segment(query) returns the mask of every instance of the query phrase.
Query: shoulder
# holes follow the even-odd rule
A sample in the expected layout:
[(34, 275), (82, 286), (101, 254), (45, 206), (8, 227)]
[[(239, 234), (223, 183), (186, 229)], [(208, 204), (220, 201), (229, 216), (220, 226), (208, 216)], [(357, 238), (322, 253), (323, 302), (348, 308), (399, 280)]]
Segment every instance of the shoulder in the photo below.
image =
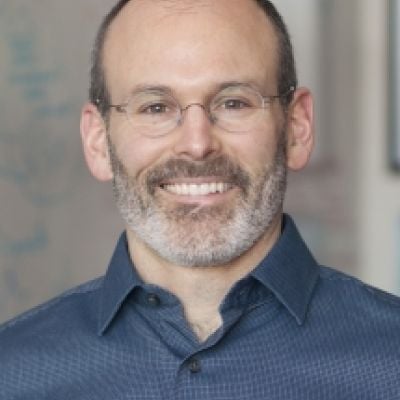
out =
[(0, 326), (0, 397), (5, 396), (9, 398), (39, 398), (37, 394), (61, 388), (67, 377), (72, 378), (71, 370), (78, 372), (87, 351), (96, 336), (97, 320), (102, 282), (102, 277), (69, 290), (53, 299), (26, 312)]
[(54, 298), (0, 325), (0, 348), (13, 346), (14, 342), (17, 346), (20, 341), (26, 343), (50, 332), (64, 332), (93, 322), (95, 324), (94, 318), (97, 314), (97, 310), (99, 299), (99, 290), (102, 285), (103, 278), (98, 278), (73, 288)]
[(359, 279), (329, 267), (321, 266), (320, 269), (320, 278), (323, 283), (342, 289), (344, 291), (348, 291), (355, 294), (361, 294), (372, 300), (388, 305), (393, 306), (400, 309), (400, 297), (365, 283)]
[(396, 325), (400, 330), (400, 297), (369, 285), (356, 278), (328, 267), (321, 266), (319, 275), (320, 279), (316, 289), (316, 295), (317, 303), (329, 310), (339, 315), (343, 318), (355, 318), (367, 324), (379, 322), (383, 325)]

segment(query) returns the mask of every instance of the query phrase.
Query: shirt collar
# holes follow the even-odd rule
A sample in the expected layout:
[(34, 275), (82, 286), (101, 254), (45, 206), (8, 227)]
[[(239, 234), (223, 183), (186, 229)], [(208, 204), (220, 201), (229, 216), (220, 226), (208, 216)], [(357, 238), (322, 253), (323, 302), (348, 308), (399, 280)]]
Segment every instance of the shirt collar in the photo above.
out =
[(293, 221), (288, 215), (284, 215), (283, 220), (283, 229), (280, 237), (266, 257), (264, 259), (251, 274), (256, 279), (269, 289), (294, 317), (299, 325), (303, 324), (306, 317), (306, 315), (319, 274), (319, 267), (300, 235)]
[(120, 237), (110, 262), (109, 267), (103, 281), (100, 298), (98, 326), (98, 334), (103, 335), (117, 313), (125, 299), (132, 291), (136, 287), (142, 284), (142, 282), (135, 270), (130, 256), (127, 241), (125, 231)]
[[(299, 324), (303, 324), (318, 276), (318, 267), (316, 262), (301, 237), (293, 221), (288, 215), (284, 215), (282, 232), (280, 237), (266, 257), (253, 271), (251, 275), (269, 289), (294, 317)], [(104, 334), (126, 298), (135, 287), (142, 285), (142, 281), (136, 272), (129, 253), (126, 235), (123, 232), (117, 244), (101, 289), (98, 325), (98, 335)]]

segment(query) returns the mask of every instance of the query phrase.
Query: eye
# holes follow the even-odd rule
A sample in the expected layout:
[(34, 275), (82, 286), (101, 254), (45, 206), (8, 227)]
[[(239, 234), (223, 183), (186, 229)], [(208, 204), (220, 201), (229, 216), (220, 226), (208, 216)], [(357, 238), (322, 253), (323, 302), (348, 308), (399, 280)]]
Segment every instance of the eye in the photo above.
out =
[(238, 110), (246, 108), (251, 107), (250, 103), (247, 101), (242, 99), (232, 98), (230, 99), (226, 99), (221, 103), (222, 108), (229, 110)]
[(140, 113), (149, 114), (160, 114), (165, 113), (169, 111), (169, 106), (163, 103), (154, 103), (152, 104), (142, 105), (142, 107), (140, 109)]

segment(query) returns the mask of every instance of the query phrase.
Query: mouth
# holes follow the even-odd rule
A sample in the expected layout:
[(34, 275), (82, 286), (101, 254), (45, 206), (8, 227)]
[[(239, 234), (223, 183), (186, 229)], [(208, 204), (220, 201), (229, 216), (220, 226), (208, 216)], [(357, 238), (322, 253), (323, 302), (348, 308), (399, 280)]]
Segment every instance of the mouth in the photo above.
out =
[(221, 178), (187, 178), (183, 179), (179, 179), (162, 183), (159, 187), (166, 197), (175, 202), (186, 204), (195, 204), (199, 206), (213, 206), (228, 201), (238, 188), (237, 186), (231, 183), (222, 181)]
[(221, 182), (199, 183), (188, 182), (188, 183), (162, 184), (161, 187), (164, 190), (170, 193), (175, 195), (196, 197), (199, 196), (205, 196), (217, 194), (222, 194), (229, 191), (232, 187), (232, 185), (227, 183)]
[(250, 181), (248, 174), (237, 165), (227, 158), (222, 156), (203, 162), (190, 162), (186, 160), (176, 159), (172, 159), (154, 168), (147, 176), (146, 183), (149, 193), (153, 195), (157, 193), (168, 201), (185, 203), (210, 205), (229, 200), (233, 196), (241, 195), (246, 196)]

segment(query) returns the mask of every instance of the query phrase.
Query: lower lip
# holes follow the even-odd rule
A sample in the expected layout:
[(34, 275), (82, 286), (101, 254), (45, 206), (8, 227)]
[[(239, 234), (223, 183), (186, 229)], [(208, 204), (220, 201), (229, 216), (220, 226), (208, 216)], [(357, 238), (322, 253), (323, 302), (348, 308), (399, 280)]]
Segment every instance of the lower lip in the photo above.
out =
[(168, 191), (164, 189), (160, 188), (160, 191), (168, 197), (180, 203), (189, 204), (194, 204), (206, 206), (209, 205), (214, 205), (218, 203), (223, 202), (227, 200), (236, 192), (237, 192), (238, 188), (234, 187), (222, 193), (216, 193), (205, 195), (197, 195), (193, 196), (189, 195), (179, 195)]

